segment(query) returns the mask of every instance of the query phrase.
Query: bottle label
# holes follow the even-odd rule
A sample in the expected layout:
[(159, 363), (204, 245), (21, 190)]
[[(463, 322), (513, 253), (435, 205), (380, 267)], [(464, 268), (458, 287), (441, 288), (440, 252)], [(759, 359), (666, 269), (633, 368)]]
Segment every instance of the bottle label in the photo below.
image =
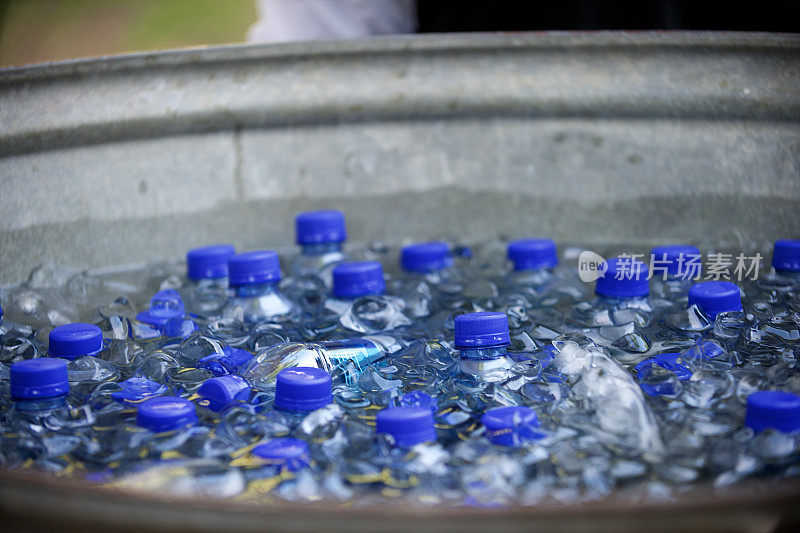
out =
[(321, 343), (324, 348), (332, 367), (343, 371), (347, 385), (353, 385), (366, 367), (377, 360), (382, 356), (382, 352), (374, 342), (364, 339), (351, 339), (347, 340), (328, 341)]

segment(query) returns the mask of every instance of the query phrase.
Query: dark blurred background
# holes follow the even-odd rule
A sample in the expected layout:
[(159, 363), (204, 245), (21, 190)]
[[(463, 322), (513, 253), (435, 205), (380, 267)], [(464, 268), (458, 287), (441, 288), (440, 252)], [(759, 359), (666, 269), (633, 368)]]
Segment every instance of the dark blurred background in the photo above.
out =
[(640, 1), (566, 0), (545, 1), (531, 0), (418, 0), (419, 32), (479, 31), (608, 30), (712, 30), (790, 32), (794, 33), (800, 31), (798, 16), (800, 0), (789, 1), (783, 0), (739, 3), (701, 0), (689, 1), (667, 0)]
[[(254, 0), (0, 0), (0, 66), (155, 49), (243, 42), (248, 29), (257, 19)], [(799, 1), (778, 0), (747, 3), (667, 0), (613, 1), (567, 0), (546, 1), (528, 0), (416, 0), (420, 32), (538, 31), (547, 30), (712, 30), (800, 32)]]

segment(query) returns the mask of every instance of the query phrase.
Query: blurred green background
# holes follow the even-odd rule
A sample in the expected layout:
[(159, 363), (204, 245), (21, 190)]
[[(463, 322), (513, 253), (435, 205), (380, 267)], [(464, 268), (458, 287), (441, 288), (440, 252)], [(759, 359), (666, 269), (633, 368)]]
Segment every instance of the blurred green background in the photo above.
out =
[(0, 67), (72, 58), (168, 48), (243, 42), (246, 32), (256, 19), (254, 0), (0, 0)]

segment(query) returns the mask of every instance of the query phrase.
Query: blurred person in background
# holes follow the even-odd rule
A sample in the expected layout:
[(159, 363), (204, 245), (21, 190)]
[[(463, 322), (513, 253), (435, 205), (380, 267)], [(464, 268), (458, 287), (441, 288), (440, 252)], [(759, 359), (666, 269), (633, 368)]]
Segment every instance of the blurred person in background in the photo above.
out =
[(417, 30), (416, 0), (255, 0), (259, 19), (248, 31), (248, 42), (278, 42), (342, 38), (351, 38), (378, 35), (413, 33)]
[(250, 29), (247, 39), (252, 42), (276, 42), (359, 37), (405, 33), (570, 30), (702, 30), (796, 32), (800, 29), (797, 0), (775, 0), (757, 5), (728, 3), (721, 7), (717, 3), (680, 0), (561, 0), (557, 2), (534, 0), (256, 0), (258, 20)]

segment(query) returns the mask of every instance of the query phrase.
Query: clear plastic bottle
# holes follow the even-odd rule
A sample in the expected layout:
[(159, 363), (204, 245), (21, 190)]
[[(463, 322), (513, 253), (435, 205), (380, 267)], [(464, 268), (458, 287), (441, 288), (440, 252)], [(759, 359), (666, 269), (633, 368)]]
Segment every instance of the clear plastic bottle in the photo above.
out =
[(456, 316), (454, 320), (454, 347), (460, 351), (459, 366), (461, 371), (485, 381), (499, 381), (508, 377), (508, 369), (515, 363), (508, 357), (506, 349), (510, 342), (510, 336), (507, 316), (503, 313), (493, 312), (475, 312)]
[(377, 434), (389, 436), (394, 446), (403, 449), (408, 449), (422, 443), (435, 442), (437, 438), (432, 410), (428, 408), (408, 406), (410, 407), (389, 407), (378, 412), (375, 419)]
[(210, 316), (219, 313), (224, 306), (228, 298), (228, 261), (235, 253), (235, 247), (229, 244), (218, 244), (189, 250), (186, 255), (188, 285), (186, 293), (188, 312), (199, 316)]
[(138, 406), (135, 424), (145, 432), (130, 434), (129, 453), (158, 459), (163, 458), (165, 452), (176, 452), (185, 457), (200, 457), (206, 455), (208, 428), (199, 425), (195, 405), (189, 400), (175, 396), (159, 396), (145, 401)]
[(224, 317), (231, 318), (250, 324), (275, 320), (295, 312), (295, 308), (291, 301), (282, 293), (278, 286), (281, 279), (281, 272), (278, 256), (274, 251), (262, 250), (238, 254), (229, 258), (229, 284), (235, 295), (226, 306), (223, 313)]
[(539, 288), (547, 284), (552, 278), (554, 269), (558, 264), (558, 254), (556, 245), (551, 239), (523, 239), (510, 242), (507, 247), (507, 257), (512, 263), (513, 269), (507, 276), (508, 282), (517, 285), (533, 286)]
[(329, 210), (300, 213), (295, 219), (296, 227), (296, 242), (301, 247), (301, 251), (296, 258), (292, 270), (293, 277), (316, 276), (322, 279), (326, 287), (331, 287), (332, 283), (331, 269), (337, 264), (347, 260), (341, 248), (347, 237), (344, 214), (339, 211)]
[(693, 284), (689, 290), (688, 295), (688, 304), (697, 306), (707, 315), (711, 322), (715, 320), (719, 314), (730, 312), (742, 312), (743, 308), (740, 288), (735, 284), (728, 281), (704, 281)]
[(629, 257), (620, 257), (606, 260), (601, 265), (601, 276), (597, 280), (595, 288), (596, 298), (592, 301), (583, 301), (570, 308), (568, 321), (582, 328), (601, 328), (600, 333), (605, 340), (613, 342), (626, 335), (634, 333), (634, 328), (648, 325), (652, 318), (653, 309), (648, 298), (649, 294), (649, 271), (645, 264)]
[(617, 257), (606, 260), (604, 274), (597, 280), (595, 291), (599, 301), (607, 307), (614, 309), (637, 309), (648, 312), (653, 311), (648, 299), (650, 291), (649, 284), (649, 270), (646, 264), (638, 260), (626, 257)]
[(56, 358), (43, 357), (15, 362), (10, 368), (10, 394), (16, 408), (20, 412), (33, 415), (67, 407), (66, 397), (69, 392), (69, 386), (67, 362), (62, 359)]
[(411, 320), (404, 314), (405, 304), (403, 298), (384, 294), (386, 287), (381, 263), (371, 262), (353, 262), (341, 263), (333, 269), (333, 297), (326, 300), (324, 306), (326, 310), (338, 317), (339, 324), (348, 331), (363, 334), (370, 334), (390, 330), (410, 324)]
[(794, 280), (796, 282), (800, 282), (800, 240), (776, 240), (773, 248), (772, 265), (776, 275)]
[(653, 282), (653, 294), (671, 300), (678, 300), (684, 298), (693, 281), (698, 279), (702, 272), (702, 255), (696, 246), (680, 244), (676, 245), (668, 245), (651, 248), (651, 262)]
[(428, 316), (442, 308), (444, 294), (438, 289), (443, 282), (448, 285), (444, 293), (452, 292), (450, 285), (457, 283), (457, 276), (453, 266), (453, 260), (448, 243), (443, 242), (429, 242), (407, 245), (401, 249), (400, 262), (404, 275), (392, 284), (392, 292), (403, 298), (410, 315), (416, 318)]
[(693, 309), (699, 309), (713, 327), (714, 336), (727, 346), (732, 347), (746, 323), (741, 296), (741, 289), (735, 284), (728, 281), (705, 281), (693, 284), (688, 292), (688, 313), (692, 313)]
[(287, 368), (300, 367), (313, 367), (322, 369), (336, 377), (342, 378), (349, 384), (355, 382), (366, 367), (382, 359), (400, 348), (393, 338), (386, 336), (369, 336), (361, 338), (317, 343), (286, 343), (274, 346), (256, 355), (241, 375), (254, 387), (264, 390), (272, 388), (278, 373)]
[(333, 403), (331, 374), (323, 369), (315, 367), (295, 367), (282, 370), (276, 375), (274, 404), (275, 413), (283, 419), (289, 428), (295, 429), (309, 413)]
[(436, 242), (417, 243), (405, 246), (401, 249), (400, 258), (400, 263), (407, 276), (418, 277), (423, 277), (431, 283), (438, 283), (441, 279), (454, 264), (449, 245), (445, 242), (438, 241)]

